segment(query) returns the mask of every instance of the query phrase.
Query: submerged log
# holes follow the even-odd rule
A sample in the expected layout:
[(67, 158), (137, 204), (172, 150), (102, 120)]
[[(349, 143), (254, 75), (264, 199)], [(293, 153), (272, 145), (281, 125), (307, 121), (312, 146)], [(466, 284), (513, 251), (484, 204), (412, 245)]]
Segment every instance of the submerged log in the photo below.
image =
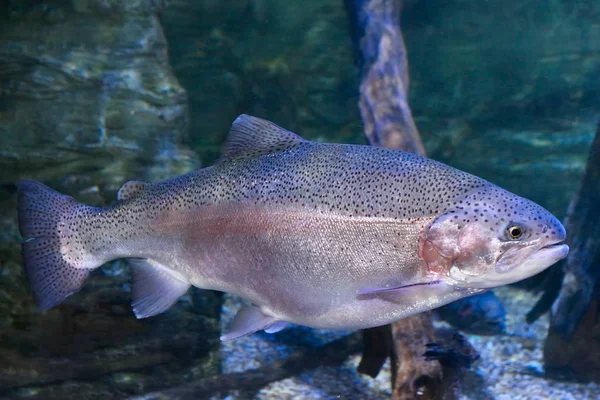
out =
[[(394, 148), (425, 155), (425, 151), (408, 103), (409, 76), (406, 49), (400, 28), (400, 16), (403, 0), (345, 0), (362, 76), (359, 105), (365, 128), (365, 133), (371, 145)], [(422, 356), (427, 344), (436, 340), (430, 311), (398, 321), (391, 325), (363, 331), (365, 348), (358, 371), (375, 377), (389, 355), (392, 361), (393, 400), (420, 398), (424, 399), (449, 398), (450, 393), (444, 394), (443, 373), (441, 364), (435, 359), (427, 360)]]
[(403, 0), (345, 0), (352, 27), (352, 34), (357, 50), (362, 79), (359, 104), (366, 135), (371, 145), (400, 149), (423, 155), (425, 151), (412, 115), (408, 102), (409, 73), (406, 50), (399, 23)]
[(428, 344), (437, 340), (432, 323), (430, 311), (403, 319), (392, 324), (393, 347), (392, 366), (392, 371), (395, 376), (392, 395), (393, 400), (432, 399), (442, 398), (443, 374), (442, 367), (438, 360), (427, 360), (423, 355)]
[[(426, 380), (416, 382), (418, 385), (414, 393), (423, 394), (428, 390), (429, 398), (436, 398), (442, 400), (448, 400), (457, 399), (461, 397), (464, 375), (474, 362), (480, 358), (479, 354), (463, 335), (452, 329), (440, 329), (435, 332), (438, 339), (437, 343), (427, 343), (427, 350), (424, 354), (426, 361), (438, 360), (442, 367), (442, 386), (439, 388), (428, 386), (430, 382)], [(418, 399), (424, 399), (425, 397), (421, 395)]]
[(565, 226), (568, 233), (567, 243), (570, 247), (570, 252), (564, 263), (564, 277), (557, 299), (552, 308), (549, 333), (544, 346), (544, 360), (547, 371), (563, 371), (569, 368), (572, 377), (581, 380), (591, 380), (600, 381), (600, 323), (598, 319), (598, 304), (600, 297), (598, 280), (600, 276), (600, 214), (597, 207), (600, 201), (600, 126), (599, 124), (589, 155), (584, 175), (578, 192), (570, 206)]

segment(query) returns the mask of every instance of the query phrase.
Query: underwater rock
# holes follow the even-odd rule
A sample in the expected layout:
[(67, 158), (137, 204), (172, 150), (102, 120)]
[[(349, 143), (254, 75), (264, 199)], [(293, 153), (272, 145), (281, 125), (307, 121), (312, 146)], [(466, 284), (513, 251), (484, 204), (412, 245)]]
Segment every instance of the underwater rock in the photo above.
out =
[[(0, 8), (0, 146), (0, 183), (11, 183), (23, 178), (58, 182), (64, 189), (72, 185), (78, 189), (97, 186), (104, 190), (116, 190), (124, 180), (133, 178), (154, 179), (188, 171), (196, 165), (193, 155), (181, 145), (187, 134), (187, 94), (175, 78), (168, 63), (166, 41), (156, 14), (164, 7), (163, 1), (151, 0), (114, 1), (94, 0), (62, 1), (7, 1)], [(157, 168), (146, 168), (148, 164), (161, 166)]]
[(544, 344), (544, 368), (547, 376), (557, 379), (584, 382), (600, 382), (600, 323), (598, 319), (600, 307), (600, 296), (596, 294), (600, 291), (600, 287), (596, 286), (596, 293), (594, 297), (589, 304), (585, 314), (578, 322), (571, 336), (564, 336), (551, 326)]
[(0, 205), (5, 212), (0, 216), (0, 311), (3, 316), (0, 326), (0, 396), (18, 397), (35, 395), (41, 398), (65, 398), (69, 390), (81, 393), (82, 398), (121, 397), (180, 383), (186, 377), (200, 377), (218, 372), (220, 297), (214, 293), (189, 293), (164, 317), (136, 321), (130, 307), (128, 268), (121, 263), (108, 265), (92, 277), (87, 288), (58, 309), (42, 313), (34, 306), (20, 258), (20, 237), (16, 224), (16, 196), (13, 183), (22, 178), (43, 180), (81, 200), (97, 205), (112, 203), (115, 190), (127, 179), (157, 180), (187, 172), (198, 166), (198, 159), (184, 144), (188, 135), (188, 116), (187, 95), (175, 77), (168, 62), (167, 44), (157, 15), (167, 4), (161, 0), (92, 0), (12, 1), (0, 5)]
[(188, 91), (190, 142), (201, 156), (217, 154), (224, 135), (228, 132), (231, 123), (239, 114), (249, 111), (244, 108), (247, 85), (243, 72), (243, 58), (238, 48), (243, 39), (249, 24), (246, 20), (251, 2), (247, 0), (234, 0), (223, 2), (212, 0), (205, 1), (187, 0), (172, 0), (166, 9), (160, 13), (160, 18), (169, 46), (169, 61), (177, 78)]
[(441, 318), (456, 328), (472, 333), (483, 335), (499, 334), (504, 333), (506, 325), (506, 314), (501, 300), (491, 291), (460, 299), (443, 307), (436, 309)]
[(571, 204), (565, 225), (569, 234), (566, 241), (571, 250), (564, 262), (554, 268), (564, 268), (564, 275), (558, 296), (552, 308), (549, 333), (544, 346), (544, 360), (546, 369), (555, 374), (564, 374), (575, 379), (600, 381), (600, 323), (598, 319), (600, 296), (600, 215), (598, 208), (600, 199), (600, 123), (589, 155), (585, 173), (578, 192)]

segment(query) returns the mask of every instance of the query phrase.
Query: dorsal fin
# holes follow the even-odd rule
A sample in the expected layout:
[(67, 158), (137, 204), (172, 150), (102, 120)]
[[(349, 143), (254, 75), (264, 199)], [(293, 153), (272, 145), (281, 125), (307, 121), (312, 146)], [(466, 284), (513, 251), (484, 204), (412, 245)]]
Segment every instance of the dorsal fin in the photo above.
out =
[(220, 161), (231, 160), (256, 156), (268, 153), (274, 151), (288, 148), (305, 141), (301, 137), (269, 121), (244, 114), (241, 114), (233, 123), (226, 141), (222, 149)]
[(149, 184), (142, 181), (131, 180), (124, 183), (118, 191), (117, 194), (117, 198), (119, 201), (128, 199), (132, 197), (141, 190), (145, 188)]

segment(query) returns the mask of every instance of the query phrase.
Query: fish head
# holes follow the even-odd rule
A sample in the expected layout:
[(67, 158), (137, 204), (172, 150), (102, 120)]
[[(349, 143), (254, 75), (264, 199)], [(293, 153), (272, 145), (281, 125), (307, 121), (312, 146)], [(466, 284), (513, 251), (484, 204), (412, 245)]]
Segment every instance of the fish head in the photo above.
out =
[(535, 203), (490, 184), (469, 191), (455, 201), (451, 207), (429, 225), (420, 235), (419, 254), (427, 267), (428, 274), (445, 280), (456, 287), (474, 289), (487, 289), (516, 282), (535, 275), (567, 256), (569, 249), (567, 245), (563, 244), (566, 234), (564, 227), (551, 213)]

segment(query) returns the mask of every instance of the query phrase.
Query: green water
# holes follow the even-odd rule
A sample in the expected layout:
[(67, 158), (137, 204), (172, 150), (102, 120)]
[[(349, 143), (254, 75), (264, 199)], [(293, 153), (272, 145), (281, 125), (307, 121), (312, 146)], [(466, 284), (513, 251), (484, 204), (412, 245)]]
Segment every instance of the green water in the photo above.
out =
[[(269, 119), (307, 139), (330, 142), (367, 144), (358, 105), (361, 76), (351, 35), (352, 26), (342, 0), (122, 0), (0, 0), (0, 309), (0, 398), (80, 399), (127, 398), (196, 382), (202, 379), (260, 367), (338, 338), (340, 334), (295, 328), (277, 340), (261, 335), (233, 345), (221, 345), (218, 338), (240, 300), (193, 288), (171, 311), (149, 320), (136, 320), (130, 312), (130, 275), (121, 261), (101, 268), (83, 289), (58, 308), (40, 314), (33, 301), (21, 262), (14, 182), (23, 178), (39, 180), (88, 204), (110, 205), (120, 185), (128, 179), (159, 180), (214, 163), (232, 122), (241, 112)], [(406, 0), (401, 22), (410, 68), (409, 104), (428, 156), (477, 175), (541, 204), (563, 220), (579, 187), (600, 115), (600, 4), (595, 0), (531, 0), (520, 2), (465, 0)], [(311, 368), (264, 388), (232, 393), (211, 393), (214, 399), (317, 398), (390, 399), (389, 363), (376, 381), (356, 373), (359, 352), (330, 370)], [(534, 325), (535, 336), (516, 321), (534, 304), (535, 293), (512, 288), (500, 296), (508, 304), (508, 332), (529, 343), (522, 352), (533, 355), (528, 367), (542, 370), (532, 385), (547, 385), (559, 395), (593, 399), (600, 391), (598, 384), (577, 385), (572, 374), (564, 385), (545, 376), (541, 363), (548, 318)], [(486, 340), (476, 336), (470, 340), (482, 348), (504, 349), (514, 360), (520, 352), (507, 345), (509, 335)], [(487, 396), (497, 396), (487, 366), (502, 351), (495, 349), (477, 372)], [(590, 353), (600, 348), (597, 323), (590, 337)], [(231, 379), (231, 386), (244, 377), (244, 373)], [(161, 398), (187, 398), (163, 393)]]

